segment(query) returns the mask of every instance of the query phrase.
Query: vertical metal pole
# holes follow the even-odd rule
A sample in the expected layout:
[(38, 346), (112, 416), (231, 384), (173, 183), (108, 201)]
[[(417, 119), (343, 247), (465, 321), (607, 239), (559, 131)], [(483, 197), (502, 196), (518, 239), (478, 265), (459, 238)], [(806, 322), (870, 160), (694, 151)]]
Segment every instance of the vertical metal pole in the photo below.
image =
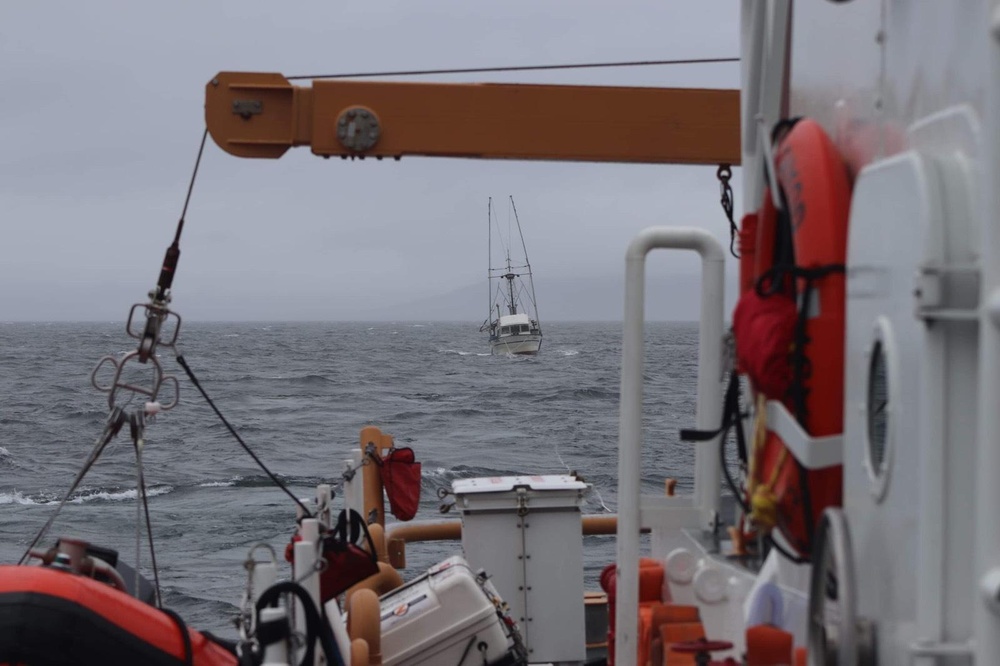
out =
[[(708, 240), (700, 251), (702, 260), (702, 278), (701, 293), (696, 414), (696, 428), (703, 430), (710, 430), (718, 427), (721, 422), (723, 402), (722, 389), (722, 349), (724, 334), (724, 252), (716, 240), (706, 232)], [(695, 457), (695, 503), (701, 510), (703, 528), (715, 529), (719, 510), (721, 487), (721, 459), (718, 438), (697, 445)]]

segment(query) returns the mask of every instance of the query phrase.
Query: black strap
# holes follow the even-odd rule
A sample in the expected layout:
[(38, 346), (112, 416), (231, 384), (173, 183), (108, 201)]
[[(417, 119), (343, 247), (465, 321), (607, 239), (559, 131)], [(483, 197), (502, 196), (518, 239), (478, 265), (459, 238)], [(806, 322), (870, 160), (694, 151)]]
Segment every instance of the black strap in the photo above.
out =
[(353, 509), (343, 509), (340, 513), (336, 525), (330, 534), (324, 540), (324, 547), (341, 547), (346, 548), (348, 544), (362, 545), (359, 542), (363, 535), (368, 544), (370, 553), (373, 561), (377, 559), (375, 544), (364, 518)]
[(722, 421), (719, 427), (711, 430), (691, 429), (680, 429), (679, 436), (681, 441), (702, 442), (713, 440), (717, 436), (729, 429), (733, 423), (734, 419), (731, 408), (733, 399), (735, 393), (738, 402), (738, 379), (734, 371), (730, 376), (730, 378), (724, 398)]
[(184, 621), (178, 613), (168, 608), (159, 608), (162, 612), (172, 619), (179, 629), (184, 649), (184, 654), (183, 661), (186, 666), (193, 666), (193, 650), (190, 636)]
[(738, 458), (741, 469), (745, 472), (748, 460), (746, 440), (742, 421), (744, 416), (740, 404), (740, 382), (738, 374), (734, 368), (731, 372), (725, 395), (722, 418), (722, 422), (719, 428), (712, 430), (682, 429), (679, 436), (682, 441), (702, 442), (709, 441), (720, 435), (720, 462), (727, 485), (744, 513), (750, 513), (750, 508), (744, 496), (746, 492), (739, 488), (728, 467), (725, 456), (729, 430), (735, 428)]
[(720, 434), (724, 437), (732, 427), (736, 425), (737, 451), (740, 462), (745, 465), (748, 459), (747, 454), (746, 442), (742, 427), (742, 420), (743, 414), (740, 408), (740, 384), (737, 372), (732, 370), (724, 397), (722, 421), (719, 427), (711, 430), (689, 429), (681, 429), (679, 435), (681, 441), (700, 442), (710, 441)]

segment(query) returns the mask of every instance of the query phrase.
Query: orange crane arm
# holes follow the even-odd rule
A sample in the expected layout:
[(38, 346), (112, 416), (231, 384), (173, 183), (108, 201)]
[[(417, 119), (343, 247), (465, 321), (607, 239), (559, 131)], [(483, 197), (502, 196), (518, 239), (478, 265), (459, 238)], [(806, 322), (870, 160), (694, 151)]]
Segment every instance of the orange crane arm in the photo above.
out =
[(500, 159), (693, 164), (736, 164), (740, 163), (739, 92), (735, 90), (504, 84), (454, 84), (379, 82), (348, 80), (316, 80), (311, 87), (294, 86), (281, 74), (221, 72), (206, 85), (206, 123), (215, 142), (225, 151), (240, 157), (278, 158), (291, 147), (307, 145), (319, 156), (398, 158), (407, 155)]

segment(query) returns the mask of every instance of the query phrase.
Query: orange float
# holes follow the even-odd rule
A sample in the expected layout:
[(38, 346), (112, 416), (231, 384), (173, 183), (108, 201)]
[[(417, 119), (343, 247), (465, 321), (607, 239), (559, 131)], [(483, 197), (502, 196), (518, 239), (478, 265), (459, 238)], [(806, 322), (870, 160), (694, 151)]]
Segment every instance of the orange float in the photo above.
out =
[[(759, 394), (782, 402), (812, 438), (835, 435), (843, 430), (845, 307), (845, 265), (851, 187), (846, 166), (831, 140), (815, 121), (804, 119), (791, 126), (777, 148), (775, 167), (786, 210), (775, 211), (768, 193), (752, 222), (755, 240), (742, 236), (744, 252), (741, 268), (742, 297), (734, 316), (740, 370), (747, 371)], [(825, 507), (841, 505), (842, 466), (807, 470), (792, 456), (777, 433), (761, 432), (750, 462), (750, 502), (753, 520), (763, 528), (777, 527), (800, 556), (809, 557), (813, 529)], [(767, 309), (771, 318), (767, 324), (752, 331), (754, 315)], [(771, 356), (762, 360), (759, 347), (770, 344)], [(751, 263), (754, 289), (749, 290)]]

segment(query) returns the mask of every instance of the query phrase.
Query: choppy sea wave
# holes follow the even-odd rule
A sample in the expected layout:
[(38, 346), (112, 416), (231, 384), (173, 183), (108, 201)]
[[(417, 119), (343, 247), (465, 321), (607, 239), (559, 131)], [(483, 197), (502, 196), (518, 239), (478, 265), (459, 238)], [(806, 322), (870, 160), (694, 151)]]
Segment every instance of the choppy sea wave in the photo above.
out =
[[(614, 510), (621, 328), (618, 324), (547, 324), (542, 352), (532, 359), (490, 355), (487, 339), (472, 325), (427, 323), (347, 324), (186, 324), (180, 335), (185, 357), (212, 398), (253, 450), (297, 497), (311, 497), (317, 483), (331, 483), (339, 493), (344, 461), (359, 449), (359, 429), (374, 424), (393, 436), (398, 445), (412, 447), (424, 468), (419, 520), (441, 518), (439, 492), (463, 477), (575, 471), (595, 487), (582, 506), (586, 513)], [(193, 626), (231, 636), (234, 607), (245, 584), (243, 562), (250, 547), (262, 542), (282, 549), (294, 528), (295, 507), (232, 438), (167, 354), (161, 360), (166, 371), (181, 377), (181, 403), (146, 426), (143, 459), (157, 558), (167, 601)], [(99, 358), (131, 348), (121, 323), (105, 324), (3, 324), (4, 343), (0, 360), (0, 504), (5, 515), (0, 561), (15, 562), (64, 495), (105, 423), (108, 397), (90, 387), (89, 373)], [(694, 409), (696, 326), (653, 324), (647, 330), (646, 484), (657, 487), (667, 475), (688, 482), (680, 466), (690, 448), (677, 446), (677, 429), (689, 426)], [(89, 471), (48, 535), (74, 535), (120, 551), (122, 558), (134, 559), (137, 507), (135, 458), (127, 426)], [(407, 577), (453, 552), (459, 544), (437, 543), (407, 548)], [(585, 567), (590, 586), (613, 555), (613, 541), (589, 537)], [(139, 567), (149, 575), (149, 557), (142, 557)]]

